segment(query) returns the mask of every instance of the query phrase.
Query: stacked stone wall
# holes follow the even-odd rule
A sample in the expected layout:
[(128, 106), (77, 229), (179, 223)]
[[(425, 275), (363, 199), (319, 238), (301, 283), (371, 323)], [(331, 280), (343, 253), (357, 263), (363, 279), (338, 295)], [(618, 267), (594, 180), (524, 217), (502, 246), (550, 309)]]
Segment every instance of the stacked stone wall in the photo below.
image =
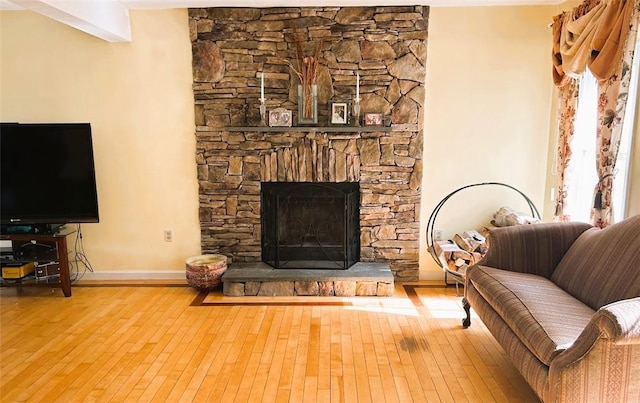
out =
[[(223, 253), (232, 262), (260, 261), (260, 181), (361, 182), (361, 261), (388, 261), (397, 280), (417, 280), (418, 274), (419, 218), (422, 169), (422, 138), (428, 7), (411, 7), (331, 7), (244, 9), (207, 8), (190, 10), (197, 145), (196, 158), (200, 188), (200, 215), (203, 253)], [(267, 110), (282, 107), (292, 110), (296, 121), (296, 90), (298, 82), (286, 61), (295, 62), (297, 38), (309, 52), (321, 41), (321, 65), (318, 71), (319, 109), (319, 128), (301, 127), (280, 132), (234, 131), (231, 127), (259, 127), (260, 73), (264, 72)], [(323, 132), (322, 127), (328, 125), (329, 104), (333, 101), (353, 100), (355, 94), (355, 74), (359, 72), (363, 112), (380, 112), (386, 115), (391, 131)]]

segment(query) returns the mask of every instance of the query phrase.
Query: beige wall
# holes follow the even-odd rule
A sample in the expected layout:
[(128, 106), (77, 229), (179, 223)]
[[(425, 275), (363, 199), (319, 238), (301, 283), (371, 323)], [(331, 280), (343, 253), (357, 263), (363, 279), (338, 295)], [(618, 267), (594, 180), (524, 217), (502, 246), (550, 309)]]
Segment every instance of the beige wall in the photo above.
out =
[[(97, 272), (114, 272), (123, 277), (125, 271), (180, 272), (185, 257), (200, 252), (195, 164), (191, 59), (186, 10), (132, 12), (133, 43), (111, 44), (29, 12), (0, 12), (0, 119), (4, 121), (89, 121), (93, 125), (101, 223), (83, 225), (86, 251)], [(440, 199), (462, 185), (493, 180), (507, 183), (524, 191), (542, 211), (544, 198), (551, 98), (549, 64), (550, 19), (556, 10), (555, 6), (523, 7), (431, 8), (428, 47), (423, 199), (422, 205), (421, 278), (442, 278), (442, 274), (425, 250), (424, 229), (429, 215)], [(525, 201), (512, 191), (494, 187), (467, 189), (449, 201), (438, 217), (437, 224), (448, 235), (484, 224), (496, 209), (505, 204), (521, 210), (526, 208)], [(166, 244), (163, 239), (164, 228), (174, 229), (174, 241)]]
[[(422, 210), (421, 279), (441, 278), (441, 270), (432, 260), (426, 249), (425, 228), (430, 214), (440, 200), (459, 187), (474, 183), (493, 181), (506, 183), (519, 189), (531, 198), (542, 214), (545, 186), (549, 124), (552, 88), (550, 70), (550, 31), (547, 27), (556, 8), (552, 6), (530, 7), (489, 7), (431, 8), (428, 45), (425, 122), (423, 195)], [(457, 232), (480, 227), (489, 222), (492, 213), (505, 204), (521, 211), (529, 211), (526, 201), (514, 191), (497, 186), (484, 186), (463, 190), (451, 198), (438, 213), (435, 227), (443, 230), (446, 238)]]
[[(85, 249), (96, 273), (117, 272), (121, 278), (128, 272), (184, 272), (184, 258), (200, 252), (196, 171), (191, 62), (187, 10), (131, 12), (133, 43), (109, 43), (31, 12), (13, 11), (0, 13), (0, 120), (5, 121), (36, 122), (88, 122), (92, 123), (99, 202), (100, 223), (83, 225)], [(173, 229), (173, 243), (164, 242), (163, 229)]]

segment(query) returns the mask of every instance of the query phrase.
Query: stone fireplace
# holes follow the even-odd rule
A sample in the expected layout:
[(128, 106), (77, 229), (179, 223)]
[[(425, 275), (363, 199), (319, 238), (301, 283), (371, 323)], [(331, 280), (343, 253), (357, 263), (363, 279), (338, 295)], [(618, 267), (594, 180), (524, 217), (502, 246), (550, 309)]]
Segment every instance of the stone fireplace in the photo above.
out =
[[(265, 232), (261, 214), (267, 207), (260, 190), (265, 183), (356, 183), (358, 187), (359, 242), (350, 242), (344, 255), (330, 261), (350, 262), (358, 255), (361, 262), (388, 263), (397, 281), (418, 280), (419, 216), (422, 173), (423, 116), (428, 6), (386, 7), (222, 8), (189, 9), (193, 56), (194, 88), (197, 147), (196, 157), (199, 188), (202, 253), (220, 253), (228, 256), (230, 264), (279, 260), (263, 249)], [(296, 59), (294, 32), (305, 36), (305, 45), (312, 47), (321, 40), (323, 58), (318, 72), (319, 124), (313, 127), (261, 127), (259, 114), (260, 78), (264, 71), (267, 109), (283, 108), (292, 110), (296, 121), (296, 78), (286, 61)], [(329, 102), (354, 99), (356, 73), (360, 74), (361, 112), (383, 113), (390, 125), (383, 127), (341, 127), (328, 124)], [(299, 230), (297, 242), (311, 240), (309, 233)], [(328, 251), (307, 249), (310, 254), (321, 254)], [(280, 263), (292, 259), (280, 257)]]
[(261, 207), (262, 261), (277, 269), (347, 269), (360, 260), (359, 194), (359, 184), (355, 182), (262, 182), (261, 187)]

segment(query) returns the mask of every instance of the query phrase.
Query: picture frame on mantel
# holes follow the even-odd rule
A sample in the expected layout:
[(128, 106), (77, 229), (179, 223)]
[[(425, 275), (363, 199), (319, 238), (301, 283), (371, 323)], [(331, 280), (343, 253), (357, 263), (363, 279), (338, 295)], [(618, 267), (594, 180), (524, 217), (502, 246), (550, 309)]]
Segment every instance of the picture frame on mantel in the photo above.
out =
[(383, 126), (384, 122), (384, 115), (381, 113), (365, 113), (363, 118), (363, 122), (364, 126)]
[(292, 111), (282, 108), (276, 108), (276, 109), (269, 111), (268, 123), (270, 127), (292, 127)]
[(330, 125), (335, 126), (344, 126), (349, 124), (350, 120), (350, 107), (349, 102), (345, 101), (335, 101), (330, 103), (330, 107), (329, 112), (330, 113), (329, 120)]

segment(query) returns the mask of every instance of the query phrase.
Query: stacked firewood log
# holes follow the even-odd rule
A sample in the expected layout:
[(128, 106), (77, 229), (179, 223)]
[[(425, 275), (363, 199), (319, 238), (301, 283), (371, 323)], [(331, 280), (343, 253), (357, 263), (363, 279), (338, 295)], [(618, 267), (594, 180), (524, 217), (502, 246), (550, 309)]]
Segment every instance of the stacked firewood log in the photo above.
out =
[(463, 273), (467, 267), (476, 263), (486, 254), (488, 250), (487, 237), (490, 227), (484, 227), (480, 232), (473, 230), (468, 230), (461, 234), (455, 234), (452, 240), (443, 240), (434, 242), (432, 251), (438, 259), (442, 267), (447, 267), (450, 271)]
[(461, 234), (456, 234), (452, 239), (435, 241), (433, 245), (429, 247), (429, 252), (439, 260), (441, 267), (446, 268), (453, 272), (457, 272), (460, 276), (464, 276), (468, 266), (475, 264), (487, 253), (489, 245), (487, 239), (489, 232), (496, 227), (501, 227), (517, 225), (536, 224), (541, 222), (541, 220), (523, 213), (517, 212), (513, 209), (505, 206), (501, 208), (493, 214), (493, 218), (490, 225), (485, 226), (480, 232), (473, 230), (468, 230)]

